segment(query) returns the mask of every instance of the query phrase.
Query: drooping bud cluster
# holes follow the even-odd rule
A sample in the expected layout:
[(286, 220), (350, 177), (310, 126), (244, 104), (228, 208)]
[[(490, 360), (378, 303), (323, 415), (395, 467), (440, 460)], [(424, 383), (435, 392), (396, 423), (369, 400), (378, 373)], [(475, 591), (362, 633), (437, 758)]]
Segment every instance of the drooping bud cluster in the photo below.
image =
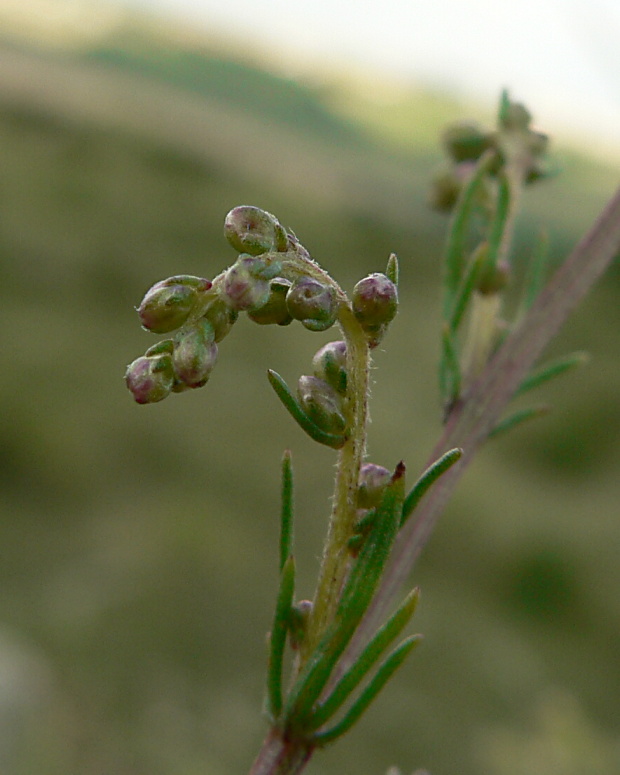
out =
[[(311, 331), (324, 331), (335, 323), (342, 300), (326, 274), (324, 283), (309, 275), (323, 275), (293, 235), (289, 235), (274, 216), (256, 207), (242, 206), (230, 211), (225, 220), (224, 233), (228, 241), (239, 253), (236, 261), (212, 281), (189, 275), (174, 276), (158, 282), (147, 291), (137, 311), (143, 327), (154, 333), (165, 334), (176, 332), (174, 337), (156, 345), (127, 367), (126, 383), (138, 403), (152, 403), (161, 400), (171, 393), (199, 387), (207, 382), (217, 359), (219, 342), (228, 334), (241, 312), (260, 325), (287, 325), (296, 319)], [(346, 425), (341, 406), (346, 389), (343, 355), (323, 373), (302, 379), (295, 404), (310, 424), (324, 432), (324, 436), (341, 433)], [(339, 436), (324, 443), (339, 444)]]
[[(448, 160), (434, 177), (429, 196), (429, 204), (439, 211), (450, 212), (456, 203), (460, 192), (473, 173), (476, 164), (486, 153), (490, 174), (496, 175), (517, 156), (523, 167), (523, 179), (527, 185), (549, 175), (544, 158), (548, 145), (548, 136), (531, 129), (532, 116), (525, 106), (510, 100), (505, 92), (501, 99), (496, 130), (486, 130), (470, 122), (455, 123), (446, 128), (441, 137), (441, 143)], [(482, 186), (479, 194), (482, 198), (490, 192)]]
[(389, 324), (395, 317), (398, 307), (398, 294), (396, 286), (384, 273), (373, 273), (358, 282), (354, 288), (352, 296), (353, 310), (356, 318), (369, 337), (370, 346), (374, 347), (380, 342)]

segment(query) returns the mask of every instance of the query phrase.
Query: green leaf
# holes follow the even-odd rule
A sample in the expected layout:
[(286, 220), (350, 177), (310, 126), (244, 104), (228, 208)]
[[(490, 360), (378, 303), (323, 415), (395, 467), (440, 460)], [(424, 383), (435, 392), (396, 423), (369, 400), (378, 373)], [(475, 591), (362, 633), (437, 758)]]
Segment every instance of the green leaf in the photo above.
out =
[(456, 294), (461, 283), (464, 266), (465, 247), (466, 239), (471, 219), (476, 203), (476, 198), (494, 159), (495, 151), (489, 150), (481, 156), (473, 175), (461, 191), (452, 219), (447, 239), (444, 261), (444, 302), (443, 313), (445, 322), (449, 320), (454, 304)]
[(392, 253), (389, 257), (385, 274), (391, 281), (395, 286), (398, 286), (399, 280), (399, 263), (396, 254)]
[(283, 567), (280, 578), (280, 585), (276, 605), (273, 624), (270, 639), (270, 650), (267, 681), (268, 695), (268, 707), (270, 715), (274, 719), (278, 718), (282, 710), (282, 670), (284, 653), (292, 603), (294, 595), (295, 583), (295, 565), (293, 556), (289, 556)]
[(487, 259), (488, 246), (484, 242), (474, 253), (466, 268), (460, 285), (454, 301), (454, 308), (450, 316), (449, 322), (449, 326), (452, 332), (456, 332), (461, 322), (468, 303), (481, 275), (486, 263)]
[(461, 381), (460, 365), (456, 348), (455, 336), (447, 323), (443, 329), (441, 362), (440, 363), (440, 388), (442, 400), (446, 417), (460, 395)]
[(326, 633), (308, 659), (289, 695), (287, 703), (286, 717), (289, 724), (303, 731), (310, 722), (314, 705), (325, 687), (333, 669), (340, 658), (368, 607), (377, 587), (399, 526), (404, 496), (404, 465), (400, 462), (391, 481), (386, 488), (381, 503), (377, 509), (377, 517), (353, 565), (343, 589), (334, 621), (327, 629)]
[(463, 456), (463, 450), (459, 448), (454, 448), (448, 451), (426, 469), (420, 477), (404, 500), (402, 512), (401, 527), (403, 526), (422, 498), (439, 477), (456, 463)]
[(357, 721), (366, 710), (393, 674), (400, 666), (411, 651), (420, 641), (420, 636), (414, 635), (404, 640), (387, 658), (356, 701), (352, 705), (341, 721), (325, 731), (317, 733), (313, 736), (312, 740), (315, 745), (322, 747), (332, 742), (347, 732)]
[(515, 395), (519, 395), (535, 388), (574, 368), (579, 367), (588, 362), (589, 358), (588, 354), (584, 352), (577, 352), (561, 357), (553, 361), (528, 375), (520, 385)]
[(549, 413), (550, 409), (547, 405), (541, 405), (521, 410), (515, 412), (499, 422), (497, 424), (488, 435), (489, 439), (497, 437), (529, 420), (538, 418), (544, 416)]
[(281, 572), (288, 558), (292, 553), (293, 531), (293, 477), (290, 451), (286, 449), (282, 461), (281, 509), (280, 553), (280, 561), (279, 566)]
[(286, 383), (281, 376), (272, 370), (268, 370), (268, 379), (274, 390), (287, 410), (303, 430), (314, 440), (337, 450), (344, 445), (346, 439), (345, 435), (328, 433), (319, 428), (306, 414), (290, 391)]
[(403, 603), (388, 621), (380, 628), (356, 661), (342, 677), (329, 696), (317, 709), (312, 718), (312, 728), (316, 729), (324, 725), (339, 709), (368, 674), (385, 651), (400, 634), (410, 620), (414, 613), (419, 599), (419, 591), (417, 587), (407, 597)]

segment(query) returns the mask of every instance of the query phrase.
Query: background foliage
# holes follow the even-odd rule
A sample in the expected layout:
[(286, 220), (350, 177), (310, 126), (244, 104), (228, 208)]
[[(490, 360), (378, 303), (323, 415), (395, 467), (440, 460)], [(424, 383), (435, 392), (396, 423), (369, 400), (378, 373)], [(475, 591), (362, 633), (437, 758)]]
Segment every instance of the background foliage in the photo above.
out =
[[(438, 349), (438, 259), (446, 221), (425, 207), (427, 183), (440, 156), (435, 138), (443, 120), (467, 117), (467, 109), (440, 95), (412, 93), (388, 111), (370, 93), (360, 98), (340, 84), (310, 88), (243, 63), (126, 29), (100, 47), (63, 54), (26, 50), (7, 40), (0, 51), (0, 286), (5, 365), (0, 506), (0, 771), (9, 774), (222, 775), (247, 769), (265, 729), (259, 714), (263, 694), (264, 640), (276, 587), (279, 460), (283, 449), (290, 446), (297, 475), (300, 592), (310, 596), (328, 512), (334, 454), (311, 444), (278, 406), (264, 376), (268, 366), (294, 381), (329, 334), (311, 334), (303, 328), (262, 329), (243, 319), (220, 349), (220, 361), (207, 388), (154, 406), (136, 407), (122, 383), (123, 367), (151, 343), (132, 309), (152, 281), (176, 273), (215, 275), (234, 258), (221, 235), (224, 214), (235, 204), (256, 204), (275, 213), (347, 289), (367, 272), (381, 270), (391, 250), (401, 258), (401, 312), (375, 359), (370, 460), (391, 467), (403, 456), (413, 473), (421, 468), (441, 425), (435, 390)], [(565, 330), (556, 350), (587, 349), (594, 357), (585, 369), (544, 390), (556, 409), (551, 416), (490, 445), (469, 474), (424, 555), (415, 577), (423, 592), (416, 627), (427, 635), (424, 644), (349, 739), (311, 762), (312, 773), (381, 773), (390, 762), (407, 771), (423, 765), (435, 775), (552, 773), (618, 772), (620, 752), (620, 567), (617, 561), (620, 433), (619, 273), (616, 266)], [(556, 262), (571, 248), (615, 188), (616, 172), (561, 148), (556, 155), (562, 175), (529, 194), (518, 240), (517, 271), (539, 227), (548, 226)]]

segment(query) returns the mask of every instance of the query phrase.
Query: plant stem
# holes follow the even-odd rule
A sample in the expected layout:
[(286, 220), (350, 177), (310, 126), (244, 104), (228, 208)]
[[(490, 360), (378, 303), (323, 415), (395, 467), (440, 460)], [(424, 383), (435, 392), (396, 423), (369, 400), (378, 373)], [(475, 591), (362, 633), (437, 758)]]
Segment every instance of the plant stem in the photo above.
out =
[(618, 189), (596, 222), (553, 276), (531, 307), (504, 342), (479, 378), (464, 395), (452, 414), (441, 438), (430, 457), (430, 462), (450, 447), (461, 447), (464, 451), (462, 459), (445, 473), (420, 504), (416, 520), (411, 520), (399, 535), (382, 583), (366, 617), (356, 633), (340, 668), (344, 670), (362, 650), (400, 591), (464, 471), (497, 423), (521, 383), (561, 326), (620, 251), (620, 189)]
[(252, 766), (249, 775), (296, 775), (302, 772), (312, 755), (315, 747), (306, 741), (296, 740), (288, 740), (284, 738), (280, 729), (274, 727), (269, 732)]
[(341, 589), (349, 565), (350, 555), (347, 542), (353, 533), (356, 520), (356, 501), (360, 467), (365, 453), (367, 416), (368, 410), (368, 387), (370, 354), (367, 339), (348, 305), (342, 305), (339, 321), (347, 344), (347, 410), (349, 423), (348, 438), (339, 453), (329, 528), (312, 611), (306, 635), (302, 644), (301, 665), (315, 647), (335, 614)]

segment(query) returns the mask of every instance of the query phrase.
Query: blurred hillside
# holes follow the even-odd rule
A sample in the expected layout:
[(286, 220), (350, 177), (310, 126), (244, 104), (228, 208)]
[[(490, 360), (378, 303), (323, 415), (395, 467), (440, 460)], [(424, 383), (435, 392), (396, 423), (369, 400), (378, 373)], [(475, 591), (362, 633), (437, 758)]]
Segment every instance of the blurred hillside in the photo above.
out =
[[(235, 257), (222, 238), (223, 217), (234, 204), (255, 203), (277, 214), (347, 289), (368, 272), (382, 269), (391, 250), (401, 258), (401, 312), (375, 361), (370, 457), (387, 466), (404, 457), (413, 473), (423, 464), (441, 426), (436, 396), (439, 265), (445, 219), (426, 208), (426, 187), (440, 157), (436, 137), (444, 121), (468, 117), (477, 110), (443, 96), (339, 80), (298, 83), (173, 31), (117, 17), (96, 35), (45, 40), (7, 29), (0, 54), (0, 294), (8, 378), (2, 382), (3, 416), (0, 583), (0, 772), (7, 775), (220, 775), (247, 770), (266, 728), (260, 713), (265, 656), (262, 649), (276, 585), (279, 460), (285, 447), (292, 449), (297, 479), (297, 533), (301, 594), (311, 596), (328, 508), (334, 453), (313, 447), (279, 407), (264, 377), (269, 366), (293, 382), (331, 334), (312, 334), (301, 327), (267, 330), (242, 320), (223, 344), (213, 377), (205, 388), (146, 408), (134, 405), (121, 380), (125, 365), (154, 342), (138, 325), (134, 307), (152, 282), (175, 273), (215, 275)], [(489, 446), (454, 500), (415, 574), (424, 596), (415, 628), (427, 634), (424, 645), (350, 738), (315, 759), (308, 771), (320, 775), (350, 772), (377, 775), (393, 762), (406, 773), (421, 765), (436, 775), (520, 775), (531, 760), (546, 762), (544, 773), (618, 773), (620, 699), (620, 538), (618, 457), (620, 453), (620, 276), (616, 265), (564, 331), (553, 352), (587, 348), (592, 363), (540, 396), (555, 406), (552, 416)], [(548, 227), (557, 263), (575, 243), (617, 186), (617, 171), (560, 148), (554, 158), (562, 174), (528, 193), (516, 255), (517, 275), (541, 226)]]

